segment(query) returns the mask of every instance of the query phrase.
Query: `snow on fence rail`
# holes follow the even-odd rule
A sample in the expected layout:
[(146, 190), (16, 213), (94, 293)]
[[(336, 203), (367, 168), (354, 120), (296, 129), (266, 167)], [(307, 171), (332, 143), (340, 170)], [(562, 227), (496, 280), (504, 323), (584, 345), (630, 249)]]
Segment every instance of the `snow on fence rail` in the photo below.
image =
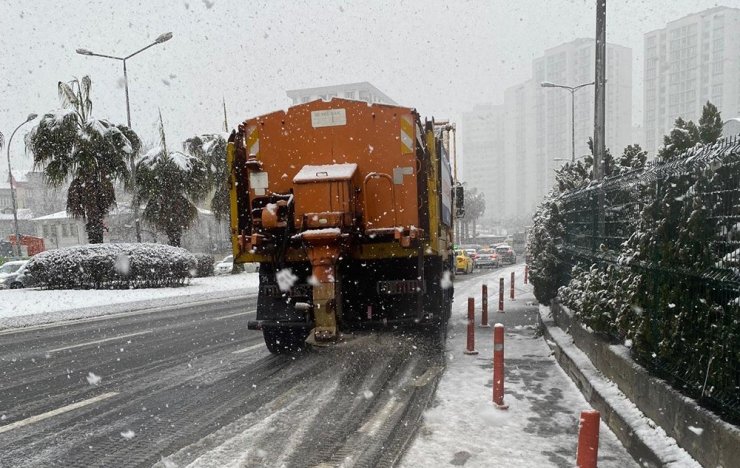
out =
[(43, 252), (33, 257), (27, 267), (27, 273), (31, 276), (34, 286), (50, 289), (119, 289), (167, 287), (185, 284), (196, 269), (196, 257), (185, 249), (158, 244), (139, 243), (141, 244), (94, 244), (64, 248)]
[(579, 319), (597, 332), (632, 345), (632, 356), (653, 373), (669, 381), (677, 388), (736, 424), (740, 422), (740, 245), (740, 138), (735, 137), (704, 147), (697, 146), (672, 161), (648, 163), (645, 167), (561, 195), (550, 202), (558, 204), (554, 215), (560, 222), (560, 230), (552, 235), (563, 271), (573, 269), (560, 280), (558, 296), (563, 303), (576, 312)]

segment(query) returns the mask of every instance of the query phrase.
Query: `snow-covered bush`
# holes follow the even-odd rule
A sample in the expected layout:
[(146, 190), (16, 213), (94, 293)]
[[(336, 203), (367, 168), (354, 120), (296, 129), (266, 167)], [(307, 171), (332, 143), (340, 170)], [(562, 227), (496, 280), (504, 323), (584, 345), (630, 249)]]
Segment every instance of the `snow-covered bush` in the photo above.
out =
[(205, 277), (214, 275), (214, 266), (215, 260), (213, 256), (208, 254), (194, 254), (196, 262), (196, 267), (194, 277)]
[(33, 257), (27, 267), (27, 271), (31, 276), (36, 286), (51, 289), (115, 289), (165, 287), (185, 284), (190, 276), (190, 271), (196, 268), (196, 260), (193, 254), (184, 249), (158, 244), (139, 243), (141, 244), (94, 244), (57, 249), (40, 253)]
[[(571, 309), (578, 320), (595, 331), (631, 343), (631, 352), (635, 360), (691, 397), (729, 417), (729, 421), (740, 421), (738, 383), (740, 364), (740, 297), (737, 286), (740, 276), (740, 139), (716, 143), (702, 140), (682, 152), (687, 143), (677, 137), (717, 134), (716, 129), (701, 124), (697, 132), (675, 131), (658, 162), (626, 172), (599, 185), (564, 193), (544, 204), (535, 221), (531, 252), (555, 253), (560, 262), (575, 262), (570, 282), (558, 291), (559, 300)], [(586, 196), (595, 199), (603, 192), (605, 230), (598, 238), (590, 238), (588, 220), (596, 219), (583, 202)], [(547, 296), (557, 277), (540, 279), (533, 275), (533, 285), (539, 279)], [(540, 261), (542, 273), (556, 272), (557, 260)], [(563, 235), (557, 227), (557, 212), (562, 214)], [(557, 235), (565, 239), (563, 247), (558, 249)]]
[(578, 320), (584, 323), (597, 332), (621, 340), (634, 336), (633, 329), (637, 318), (641, 313), (641, 308), (634, 303), (634, 297), (642, 275), (633, 274), (629, 269), (614, 265), (609, 265), (605, 267), (594, 264), (588, 268), (578, 265), (574, 266), (569, 283), (559, 289), (558, 296), (561, 303), (573, 311)]
[(533, 219), (533, 226), (528, 241), (527, 250), (530, 281), (533, 285), (535, 298), (542, 304), (549, 305), (550, 301), (556, 296), (559, 287), (567, 282), (568, 267), (559, 256), (563, 240), (564, 228), (560, 209), (562, 204), (557, 196), (551, 195), (541, 204)]

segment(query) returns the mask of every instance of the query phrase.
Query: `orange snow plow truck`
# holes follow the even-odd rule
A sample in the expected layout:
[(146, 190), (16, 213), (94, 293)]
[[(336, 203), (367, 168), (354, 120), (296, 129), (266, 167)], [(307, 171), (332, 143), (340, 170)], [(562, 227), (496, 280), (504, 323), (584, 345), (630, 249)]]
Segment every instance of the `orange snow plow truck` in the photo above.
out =
[(317, 100), (244, 121), (230, 136), (227, 151), (230, 179), (232, 243), (235, 263), (259, 262), (258, 313), (248, 328), (262, 330), (268, 350), (276, 354), (301, 348), (307, 342), (314, 345), (331, 344), (350, 331), (372, 327), (423, 326), (445, 333), (453, 296), (450, 277), (454, 269), (453, 240), (453, 217), (462, 213), (462, 189), (453, 186), (447, 149), (449, 126), (435, 126), (433, 121), (422, 122), (415, 109), (334, 98), (330, 101)]

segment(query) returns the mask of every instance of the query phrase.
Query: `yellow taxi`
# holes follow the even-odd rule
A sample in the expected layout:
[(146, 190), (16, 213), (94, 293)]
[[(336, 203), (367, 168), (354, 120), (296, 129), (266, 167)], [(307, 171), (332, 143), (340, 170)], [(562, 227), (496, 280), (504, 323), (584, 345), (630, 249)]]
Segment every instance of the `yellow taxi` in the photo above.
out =
[(460, 272), (465, 274), (472, 273), (474, 269), (474, 265), (473, 260), (465, 250), (455, 250), (456, 260), (456, 271)]

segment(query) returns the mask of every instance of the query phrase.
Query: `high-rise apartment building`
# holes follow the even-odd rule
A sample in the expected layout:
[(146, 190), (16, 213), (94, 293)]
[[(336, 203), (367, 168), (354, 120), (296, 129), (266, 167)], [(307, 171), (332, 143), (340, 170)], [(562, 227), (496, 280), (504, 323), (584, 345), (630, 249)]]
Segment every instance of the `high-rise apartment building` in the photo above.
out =
[(458, 177), (469, 186), (485, 193), (487, 214), (494, 210), (501, 209), (500, 204), (504, 197), (504, 185), (499, 181), (506, 163), (504, 147), (505, 122), (504, 105), (477, 105), (469, 112), (463, 113), (461, 130), (462, 146), (465, 152), (463, 160), (462, 174), (458, 173)]
[(653, 157), (663, 142), (663, 136), (672, 128), (677, 117), (695, 121), (700, 117), (703, 105), (709, 100), (716, 105), (724, 117), (734, 117), (740, 114), (740, 8), (715, 7), (668, 23), (665, 28), (646, 33), (644, 40), (644, 125), (646, 148)]
[(353, 83), (311, 88), (307, 88), (292, 90), (285, 92), (292, 101), (293, 105), (304, 103), (319, 99), (329, 100), (334, 97), (364, 101), (371, 104), (376, 103), (398, 105), (392, 99), (377, 88), (368, 82)]
[[(541, 86), (542, 81), (567, 86), (575, 86), (593, 82), (595, 72), (594, 57), (595, 45), (593, 39), (577, 39), (545, 51), (544, 55), (533, 61), (533, 78), (505, 90), (503, 106), (480, 106), (463, 115), (462, 125), (463, 157), (464, 163), (463, 180), (486, 194), (487, 207), (485, 217), (500, 220), (529, 215), (554, 185), (554, 170), (571, 159), (571, 124), (575, 124), (575, 154), (577, 158), (589, 153), (587, 141), (593, 134), (594, 110), (594, 86), (586, 86), (575, 92), (573, 99), (575, 112), (571, 113), (571, 93), (565, 89)], [(620, 154), (624, 147), (632, 142), (631, 104), (632, 84), (632, 49), (614, 44), (607, 44), (606, 145), (615, 154)]]

